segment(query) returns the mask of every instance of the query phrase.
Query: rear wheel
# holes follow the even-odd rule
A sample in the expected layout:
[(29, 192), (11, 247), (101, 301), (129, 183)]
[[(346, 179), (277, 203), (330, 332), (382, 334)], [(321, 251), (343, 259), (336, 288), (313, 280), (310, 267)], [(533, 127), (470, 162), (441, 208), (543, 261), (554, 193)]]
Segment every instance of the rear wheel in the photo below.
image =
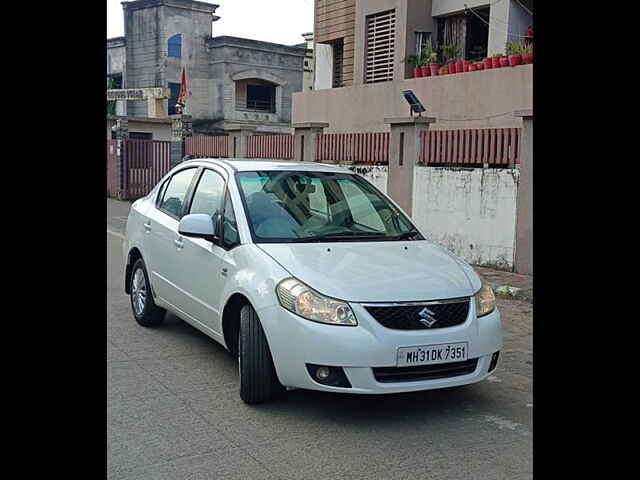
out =
[(166, 311), (155, 304), (151, 292), (149, 280), (143, 260), (140, 257), (133, 265), (130, 281), (130, 297), (133, 314), (135, 319), (140, 326), (149, 327), (158, 326), (163, 322)]
[(267, 402), (273, 399), (284, 390), (278, 380), (272, 358), (266, 338), (258, 317), (254, 309), (249, 305), (245, 305), (240, 313), (239, 352), (240, 396), (245, 403), (252, 404)]

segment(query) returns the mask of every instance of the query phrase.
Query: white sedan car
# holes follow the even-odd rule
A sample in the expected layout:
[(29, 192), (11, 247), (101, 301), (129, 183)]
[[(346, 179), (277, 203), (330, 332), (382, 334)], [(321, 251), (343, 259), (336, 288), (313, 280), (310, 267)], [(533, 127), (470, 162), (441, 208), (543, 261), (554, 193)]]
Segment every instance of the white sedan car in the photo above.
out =
[(170, 171), (148, 195), (133, 203), (127, 222), (125, 243), (125, 290), (130, 296), (134, 319), (144, 327), (159, 326), (168, 310), (223, 345), (239, 359), (240, 397), (249, 404), (267, 401), (286, 389), (301, 388), (345, 393), (378, 394), (425, 390), (463, 385), (483, 380), (495, 369), (502, 344), (501, 323), (493, 292), (469, 265), (427, 240), (394, 202), (359, 175), (338, 166), (313, 163), (204, 159), (185, 161)]

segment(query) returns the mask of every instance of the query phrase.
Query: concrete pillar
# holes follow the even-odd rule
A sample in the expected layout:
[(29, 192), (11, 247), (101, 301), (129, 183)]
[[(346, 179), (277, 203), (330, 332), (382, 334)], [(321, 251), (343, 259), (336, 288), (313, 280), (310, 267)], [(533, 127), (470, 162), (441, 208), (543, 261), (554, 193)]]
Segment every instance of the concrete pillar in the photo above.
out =
[(322, 134), (324, 129), (329, 127), (329, 123), (319, 122), (308, 122), (304, 123), (298, 123), (292, 125), (295, 130), (294, 133), (294, 155), (293, 159), (296, 161), (316, 162), (317, 144), (318, 135)]
[(393, 199), (408, 215), (412, 215), (414, 171), (415, 165), (419, 162), (422, 145), (422, 138), (421, 133), (428, 130), (430, 124), (435, 122), (436, 118), (428, 117), (402, 117), (398, 118), (385, 118), (384, 122), (390, 125), (391, 131), (389, 147), (388, 181), (387, 192)]
[(228, 132), (229, 138), (229, 158), (248, 158), (248, 140), (256, 131), (257, 127), (253, 126), (244, 125), (242, 126), (237, 126), (225, 127), (224, 130)]
[(171, 167), (174, 167), (183, 161), (185, 154), (184, 140), (186, 136), (193, 136), (192, 119), (191, 115), (171, 115), (172, 125), (171, 150)]
[(124, 140), (129, 139), (128, 119), (124, 118), (117, 118), (113, 130), (117, 144), (116, 143), (117, 152), (116, 150), (117, 158), (116, 166), (118, 174), (118, 184), (119, 186), (117, 194), (117, 198), (121, 199), (125, 199), (126, 195), (127, 176), (128, 170), (126, 167), (127, 158), (126, 160)]
[(522, 118), (523, 124), (520, 151), (520, 170), (516, 209), (516, 230), (515, 249), (514, 270), (519, 273), (533, 275), (533, 167), (533, 110), (514, 111), (515, 116)]

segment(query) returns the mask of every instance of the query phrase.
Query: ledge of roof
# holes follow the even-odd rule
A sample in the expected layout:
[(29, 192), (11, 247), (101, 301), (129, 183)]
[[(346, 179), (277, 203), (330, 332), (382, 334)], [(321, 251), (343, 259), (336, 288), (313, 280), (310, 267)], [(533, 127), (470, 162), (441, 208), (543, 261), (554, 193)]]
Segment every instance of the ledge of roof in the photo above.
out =
[(216, 37), (209, 37), (206, 41), (207, 47), (212, 47), (233, 46), (249, 48), (278, 50), (299, 56), (305, 56), (305, 49), (276, 43), (250, 39), (230, 36), (218, 36)]
[(214, 14), (219, 5), (193, 0), (134, 0), (136, 1), (121, 2), (124, 10), (135, 10), (160, 6), (169, 6), (179, 8), (183, 8), (198, 11), (206, 12)]

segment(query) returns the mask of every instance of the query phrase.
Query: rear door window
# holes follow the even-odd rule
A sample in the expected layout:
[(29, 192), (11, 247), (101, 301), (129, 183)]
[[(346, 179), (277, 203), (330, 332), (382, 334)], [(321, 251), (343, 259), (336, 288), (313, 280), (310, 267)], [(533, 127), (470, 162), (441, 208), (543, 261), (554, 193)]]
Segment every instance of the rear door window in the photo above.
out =
[(187, 193), (197, 168), (190, 168), (180, 171), (171, 177), (165, 189), (164, 194), (159, 206), (160, 210), (179, 220), (183, 215), (184, 205)]

